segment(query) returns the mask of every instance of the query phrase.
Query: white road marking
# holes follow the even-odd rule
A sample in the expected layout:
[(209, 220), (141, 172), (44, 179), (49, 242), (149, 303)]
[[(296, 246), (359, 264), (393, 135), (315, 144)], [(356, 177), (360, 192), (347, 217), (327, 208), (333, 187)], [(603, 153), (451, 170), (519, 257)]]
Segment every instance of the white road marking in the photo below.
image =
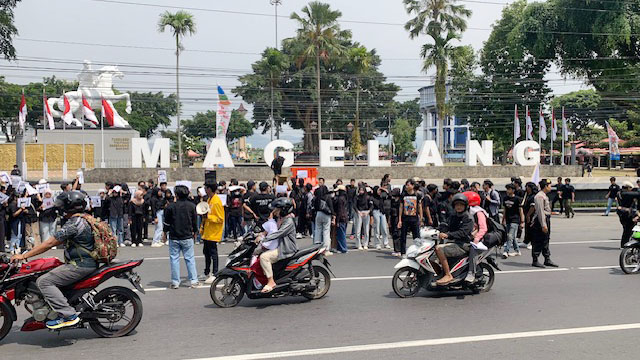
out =
[[(594, 270), (605, 269), (620, 268), (620, 266), (618, 265), (613, 265), (611, 266), (602, 266), (584, 267), (577, 267), (577, 269), (582, 270)], [(635, 268), (635, 266), (625, 266), (628, 268)]]
[(499, 274), (512, 274), (523, 273), (544, 272), (549, 272), (566, 271), (571, 270), (568, 268), (549, 268), (545, 269), (535, 269), (519, 270), (515, 270), (497, 271), (494, 273)]
[(550, 245), (563, 245), (580, 244), (601, 243), (618, 243), (621, 241), (617, 240), (591, 240), (587, 241), (568, 241), (550, 242)]
[(426, 347), (455, 344), (481, 342), (512, 339), (517, 339), (566, 335), (583, 334), (640, 329), (640, 323), (625, 324), (583, 327), (532, 331), (483, 335), (421, 340), (346, 346), (286, 351), (276, 352), (248, 354), (192, 359), (193, 360), (241, 360), (268, 359), (290, 357), (313, 356), (369, 351), (382, 351), (392, 349), (398, 349), (416, 347)]

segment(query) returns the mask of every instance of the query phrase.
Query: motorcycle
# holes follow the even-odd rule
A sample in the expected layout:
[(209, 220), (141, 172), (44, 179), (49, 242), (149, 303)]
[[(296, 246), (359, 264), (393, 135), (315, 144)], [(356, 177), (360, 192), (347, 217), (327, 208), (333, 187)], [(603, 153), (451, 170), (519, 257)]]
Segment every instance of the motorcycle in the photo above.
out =
[[(114, 338), (127, 335), (133, 331), (141, 321), (143, 309), (141, 300), (137, 294), (127, 287), (113, 286), (97, 291), (96, 288), (112, 277), (127, 279), (138, 291), (145, 293), (140, 284), (140, 276), (132, 270), (141, 265), (144, 260), (133, 260), (125, 262), (116, 262), (97, 268), (95, 272), (74, 284), (61, 289), (71, 306), (79, 312), (80, 322), (76, 325), (59, 329), (54, 331), (83, 328), (87, 325), (101, 337)], [(22, 324), (21, 331), (34, 331), (46, 328), (46, 321), (56, 319), (58, 315), (45, 300), (36, 283), (38, 278), (63, 264), (58, 258), (41, 258), (20, 264), (12, 263), (6, 254), (0, 254), (0, 341), (6, 336), (17, 319), (16, 307), (24, 301), (24, 307), (32, 315)]]
[(633, 229), (633, 233), (630, 241), (625, 244), (622, 249), (619, 258), (619, 264), (622, 271), (626, 274), (635, 274), (640, 273), (640, 225), (636, 225)]
[(216, 305), (222, 308), (228, 308), (236, 306), (246, 294), (249, 299), (270, 298), (301, 295), (310, 300), (320, 299), (326, 295), (331, 285), (330, 264), (323, 255), (326, 249), (319, 245), (303, 250), (298, 251), (293, 257), (281, 260), (272, 265), (276, 285), (270, 293), (262, 293), (258, 285), (260, 274), (259, 262), (251, 266), (253, 254), (258, 245), (255, 241), (260, 230), (258, 227), (253, 233), (247, 235), (228, 256), (225, 268), (215, 274), (216, 278), (211, 285), (210, 292), (211, 298)]
[(463, 281), (467, 274), (469, 266), (469, 257), (455, 258), (449, 258), (450, 270), (454, 280), (446, 285), (437, 285), (434, 280), (438, 277), (437, 272), (433, 267), (429, 260), (435, 252), (439, 239), (439, 231), (432, 228), (422, 228), (419, 237), (414, 240), (414, 244), (407, 249), (407, 257), (395, 265), (396, 271), (392, 280), (393, 291), (401, 298), (413, 297), (423, 288), (432, 291), (443, 291), (470, 290), (474, 293), (488, 292), (493, 285), (495, 278), (494, 268), (500, 271), (498, 266), (489, 254), (494, 247), (489, 248), (479, 254), (476, 262), (477, 266), (475, 281), (470, 284)]

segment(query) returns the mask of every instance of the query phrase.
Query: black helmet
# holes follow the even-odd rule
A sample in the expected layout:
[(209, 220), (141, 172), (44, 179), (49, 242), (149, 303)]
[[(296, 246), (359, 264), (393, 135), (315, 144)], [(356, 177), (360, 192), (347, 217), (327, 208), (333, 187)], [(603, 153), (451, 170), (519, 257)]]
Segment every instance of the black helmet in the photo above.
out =
[(458, 202), (462, 202), (465, 206), (465, 210), (468, 209), (469, 205), (469, 202), (467, 197), (462, 193), (458, 193), (454, 195), (452, 199), (452, 205), (455, 206), (455, 203)]
[(293, 203), (291, 199), (289, 198), (281, 197), (272, 201), (269, 205), (269, 209), (273, 210), (277, 208), (281, 209), (280, 210), (280, 216), (285, 216), (293, 212)]
[(61, 211), (68, 214), (79, 213), (84, 211), (86, 207), (86, 195), (79, 191), (70, 191), (68, 192), (64, 192), (57, 197), (54, 202), (54, 205)]

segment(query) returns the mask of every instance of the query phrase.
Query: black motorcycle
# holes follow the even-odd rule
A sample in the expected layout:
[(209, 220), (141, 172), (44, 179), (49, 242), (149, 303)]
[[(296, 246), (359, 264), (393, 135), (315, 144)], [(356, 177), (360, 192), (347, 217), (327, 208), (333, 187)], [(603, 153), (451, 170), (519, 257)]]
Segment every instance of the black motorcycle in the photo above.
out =
[(633, 234), (630, 241), (625, 244), (622, 249), (620, 255), (619, 260), (619, 264), (623, 272), (627, 274), (635, 274), (640, 273), (640, 225), (636, 225), (633, 229)]
[(323, 255), (326, 249), (319, 245), (299, 251), (292, 257), (277, 262), (272, 266), (276, 285), (273, 290), (268, 293), (263, 293), (254, 284), (255, 273), (251, 266), (251, 260), (255, 249), (259, 246), (256, 240), (259, 229), (254, 229), (254, 233), (248, 234), (228, 256), (226, 266), (215, 274), (216, 278), (210, 287), (210, 295), (214, 303), (218, 306), (224, 308), (234, 307), (240, 302), (245, 294), (251, 299), (269, 298), (300, 295), (312, 300), (319, 299), (325, 296), (329, 290), (331, 282), (329, 263)]

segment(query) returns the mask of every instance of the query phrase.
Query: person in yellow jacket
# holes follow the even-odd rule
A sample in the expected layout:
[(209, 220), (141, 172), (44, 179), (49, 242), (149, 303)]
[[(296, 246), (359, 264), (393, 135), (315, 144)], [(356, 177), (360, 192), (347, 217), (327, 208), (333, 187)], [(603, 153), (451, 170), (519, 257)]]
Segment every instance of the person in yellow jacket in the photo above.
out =
[(217, 184), (205, 184), (205, 188), (208, 198), (209, 212), (204, 215), (200, 231), (204, 246), (203, 251), (205, 259), (205, 266), (204, 275), (206, 279), (204, 283), (211, 284), (215, 279), (215, 274), (218, 270), (218, 254), (217, 243), (222, 240), (225, 216), (224, 211), (224, 207), (220, 198), (216, 193)]

